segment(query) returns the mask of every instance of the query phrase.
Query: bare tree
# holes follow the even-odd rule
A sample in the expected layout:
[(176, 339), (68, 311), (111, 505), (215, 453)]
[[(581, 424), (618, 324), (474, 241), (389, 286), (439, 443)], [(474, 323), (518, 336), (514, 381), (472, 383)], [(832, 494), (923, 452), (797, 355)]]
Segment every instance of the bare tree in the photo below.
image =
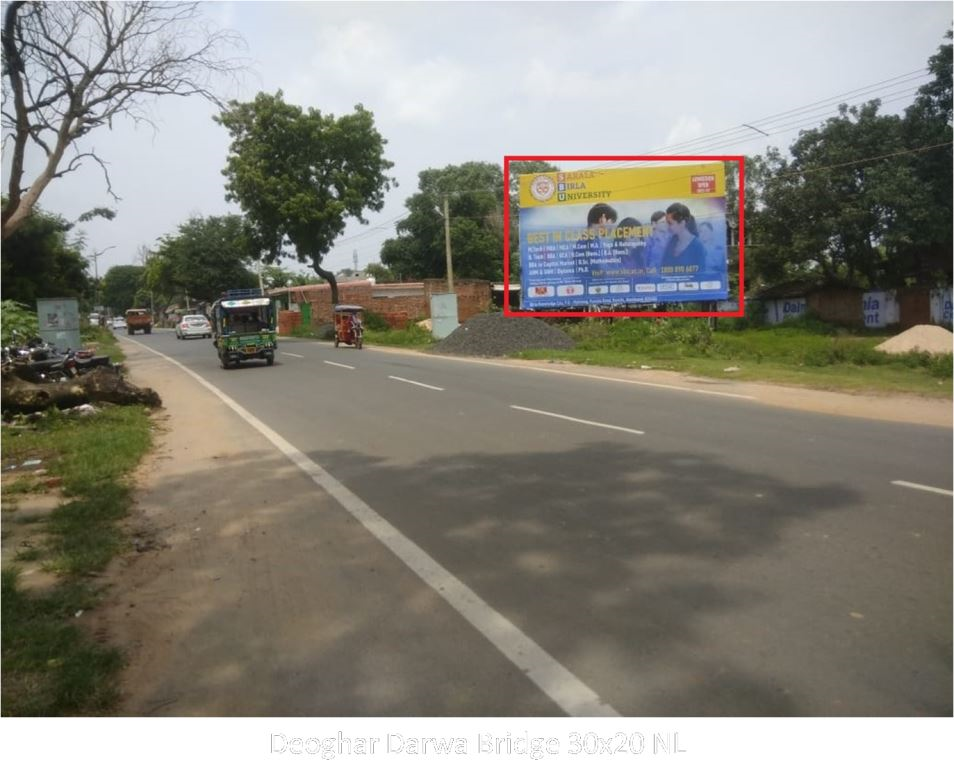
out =
[[(200, 16), (199, 3), (135, 2), (17, 2), (7, 4), (2, 31), (3, 75), (8, 84), (3, 97), (3, 144), (13, 144), (7, 202), (3, 205), (1, 239), (5, 239), (24, 222), (51, 181), (77, 169), (85, 159), (99, 164), (104, 174), (108, 193), (116, 200), (105, 163), (94, 149), (80, 149), (77, 140), (120, 115), (152, 125), (144, 106), (151, 97), (198, 95), (224, 107), (211, 88), (216, 76), (239, 72), (244, 63), (223, 56), (225, 49), (243, 45), (242, 37), (232, 31), (209, 29)], [(47, 160), (37, 175), (24, 186), (25, 163), (28, 147), (41, 150)], [(64, 161), (68, 148), (74, 156)]]

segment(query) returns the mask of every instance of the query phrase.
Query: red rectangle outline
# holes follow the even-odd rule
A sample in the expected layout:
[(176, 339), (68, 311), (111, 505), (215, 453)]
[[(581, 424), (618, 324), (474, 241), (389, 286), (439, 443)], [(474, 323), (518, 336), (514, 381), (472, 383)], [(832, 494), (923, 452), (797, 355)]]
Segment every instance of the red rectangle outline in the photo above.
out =
[(509, 297), (510, 287), (510, 210), (508, 190), (508, 205), (504, 205), (504, 290), (503, 303), (504, 315), (508, 317), (538, 317), (542, 318), (569, 317), (744, 317), (744, 254), (745, 232), (744, 222), (745, 190), (744, 155), (689, 155), (685, 156), (651, 155), (632, 156), (518, 155), (505, 155), (503, 159), (504, 179), (509, 180), (509, 166), (511, 161), (537, 161), (541, 162), (562, 161), (720, 161), (739, 162), (738, 210), (739, 214), (739, 309), (734, 312), (562, 312), (527, 311), (511, 310)]

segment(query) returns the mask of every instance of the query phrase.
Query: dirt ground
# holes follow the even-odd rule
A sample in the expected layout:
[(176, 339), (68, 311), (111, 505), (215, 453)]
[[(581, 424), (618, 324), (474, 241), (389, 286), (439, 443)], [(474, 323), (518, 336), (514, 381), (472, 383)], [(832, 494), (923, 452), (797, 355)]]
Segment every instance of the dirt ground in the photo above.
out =
[[(355, 582), (329, 561), (343, 550), (366, 553), (366, 572), (387, 573), (396, 583), (404, 579), (358, 524), (217, 398), (176, 367), (134, 345), (125, 344), (133, 383), (153, 387), (164, 401), (156, 417), (155, 448), (136, 472), (136, 505), (126, 524), (133, 541), (129, 553), (116, 559), (101, 580), (108, 588), (104, 602), (78, 619), (97, 635), (122, 648), (129, 659), (122, 678), (121, 715), (203, 715), (296, 714), (272, 703), (247, 700), (258, 675), (275, 675), (275, 660), (262, 660), (271, 616), (306, 596), (288, 592), (294, 583), (322, 584), (329, 623), (319, 628), (312, 626), (283, 626), (282, 647), (306, 649), (322, 641), (316, 635), (336, 632), (340, 615), (361, 611), (353, 603), (340, 606), (341, 593), (356, 593)], [(765, 404), (837, 414), (952, 427), (952, 402), (916, 398), (855, 396), (746, 383), (712, 381), (658, 371), (629, 371), (523, 361), (503, 364), (541, 368), (752, 396)], [(293, 520), (314, 520), (320, 515), (323, 544), (307, 545), (297, 539)], [(387, 691), (365, 691), (355, 710), (388, 711)], [(350, 711), (348, 704), (337, 699), (330, 713)], [(27, 499), (16, 514), (31, 515)], [(325, 557), (308, 547), (326, 546)], [(369, 622), (381, 607), (368, 608)]]

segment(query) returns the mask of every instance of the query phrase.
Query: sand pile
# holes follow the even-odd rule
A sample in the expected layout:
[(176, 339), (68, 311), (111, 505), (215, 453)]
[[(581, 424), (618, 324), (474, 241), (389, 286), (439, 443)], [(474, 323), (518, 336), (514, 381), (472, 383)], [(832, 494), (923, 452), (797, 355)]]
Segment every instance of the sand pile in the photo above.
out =
[(892, 354), (901, 354), (914, 351), (926, 352), (936, 354), (954, 354), (954, 334), (946, 329), (936, 325), (918, 325), (876, 346), (877, 350)]

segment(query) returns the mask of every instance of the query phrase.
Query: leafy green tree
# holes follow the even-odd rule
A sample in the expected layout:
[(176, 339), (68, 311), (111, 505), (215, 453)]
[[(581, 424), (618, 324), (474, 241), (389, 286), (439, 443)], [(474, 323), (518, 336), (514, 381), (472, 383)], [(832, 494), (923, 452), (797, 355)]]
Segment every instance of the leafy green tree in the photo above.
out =
[(18, 229), (5, 240), (0, 255), (2, 298), (15, 300), (31, 306), (37, 298), (70, 297), (83, 298), (89, 294), (91, 282), (86, 271), (88, 266), (77, 243), (68, 240), (67, 235), (73, 225), (58, 215), (47, 213), (38, 208)]
[(753, 183), (746, 218), (750, 234), (747, 264), (763, 285), (794, 278), (811, 278), (826, 284), (847, 284), (859, 287), (897, 287), (914, 284), (950, 283), (952, 242), (951, 73), (951, 46), (948, 42), (928, 62), (935, 79), (923, 87), (903, 118), (880, 114), (878, 100), (851, 109), (843, 105), (838, 115), (811, 131), (803, 131), (790, 148), (790, 158), (773, 148), (746, 168)]
[(158, 261), (149, 267), (150, 285), (172, 295), (183, 294), (193, 299), (212, 300), (228, 288), (257, 287), (259, 278), (248, 268), (255, 256), (242, 218), (234, 215), (206, 217), (193, 217), (180, 227), (176, 235), (162, 237), (154, 258)]
[(263, 282), (266, 287), (270, 288), (290, 286), (306, 285), (314, 282), (314, 278), (310, 278), (309, 276), (283, 269), (279, 266), (270, 264), (263, 267), (262, 272)]
[(446, 197), (449, 211), (453, 273), (455, 277), (492, 280), (501, 278), (503, 255), (503, 174), (500, 166), (484, 162), (470, 162), (461, 165), (425, 170), (419, 174), (419, 191), (405, 200), (405, 205), (410, 213), (397, 224), (398, 237), (384, 241), (381, 251), (381, 262), (401, 278), (433, 278), (446, 276), (447, 270), (443, 210)]
[(384, 283), (387, 282), (392, 282), (396, 280), (394, 273), (388, 268), (379, 263), (370, 263), (365, 267), (364, 272), (370, 276), (374, 277), (376, 281)]
[(250, 223), (254, 246), (262, 253), (267, 264), (289, 255), (283, 248), (294, 246), (293, 257), (310, 266), (331, 284), (332, 302), (339, 300), (334, 274), (322, 268), (321, 261), (344, 230), (349, 216), (365, 224), (364, 210), (379, 211), (383, 206), (385, 193), (395, 181), (386, 174), (393, 164), (384, 158), (385, 140), (375, 128), (372, 113), (357, 105), (354, 112), (339, 118), (285, 103), (281, 90), (274, 95), (259, 93), (252, 103), (232, 102), (216, 119), (231, 135), (230, 151), (225, 169), (227, 200), (238, 202)]
[[(954, 164), (952, 145), (952, 43), (939, 46), (938, 52), (929, 59), (928, 67), (934, 76), (933, 80), (920, 88), (914, 103), (906, 110), (901, 130), (905, 147), (920, 149), (907, 157), (903, 169), (908, 198), (890, 233), (887, 245), (895, 250), (902, 270), (898, 277), (904, 281), (931, 285), (940, 282), (951, 285), (951, 256), (954, 246), (952, 231), (952, 171)], [(945, 38), (952, 40), (952, 33), (949, 29)]]
[(139, 305), (136, 301), (137, 293), (142, 288), (146, 270), (144, 266), (132, 265), (122, 265), (110, 268), (103, 277), (101, 288), (101, 299), (103, 304), (115, 314), (121, 314), (128, 309)]

